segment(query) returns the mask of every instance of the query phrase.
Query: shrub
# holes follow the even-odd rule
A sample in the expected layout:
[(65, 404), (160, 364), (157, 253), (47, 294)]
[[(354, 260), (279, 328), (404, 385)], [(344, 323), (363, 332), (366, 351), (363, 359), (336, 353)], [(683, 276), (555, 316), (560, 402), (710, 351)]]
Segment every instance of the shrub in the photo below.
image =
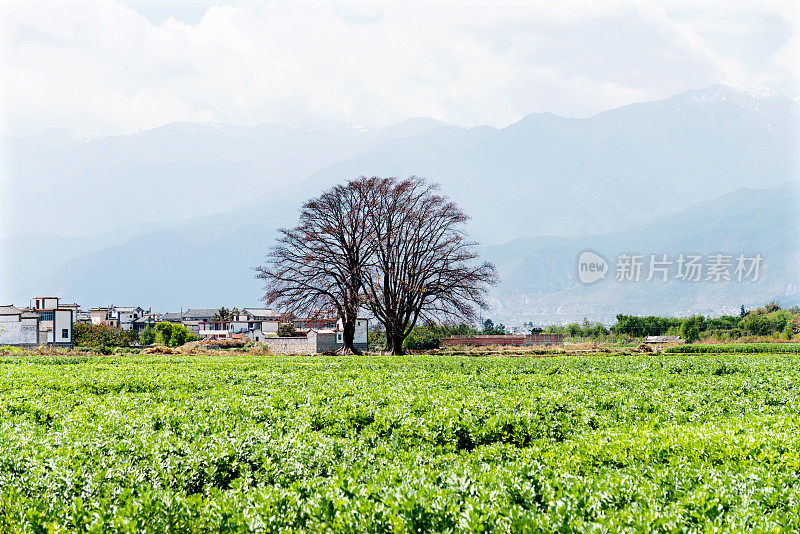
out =
[(182, 345), (189, 341), (193, 341), (200, 338), (191, 334), (185, 326), (181, 324), (176, 324), (164, 321), (157, 323), (155, 328), (156, 334), (156, 341), (161, 344), (171, 347), (177, 347)]
[(415, 327), (404, 341), (404, 348), (411, 350), (430, 350), (440, 348), (440, 338), (431, 329), (424, 327)]
[(793, 336), (793, 333), (791, 328), (789, 324), (787, 324), (783, 331), (782, 336), (783, 338), (787, 340), (791, 340)]
[(700, 328), (703, 318), (698, 316), (692, 316), (683, 320), (679, 328), (680, 335), (688, 344), (698, 340), (700, 336)]
[(141, 331), (140, 336), (140, 343), (143, 345), (149, 345), (155, 343), (156, 339), (156, 329), (152, 326), (147, 326)]
[(73, 340), (75, 345), (91, 347), (123, 347), (127, 346), (138, 339), (137, 333), (132, 330), (126, 330), (117, 328), (111, 325), (105, 324), (73, 323)]
[(679, 353), (683, 354), (696, 353), (715, 353), (713, 354), (728, 353), (755, 354), (760, 353), (800, 353), (800, 344), (794, 343), (734, 343), (732, 344), (704, 344), (682, 345), (671, 347), (664, 351), (668, 353)]
[(297, 332), (293, 324), (283, 324), (279, 325), (277, 333), (279, 337), (297, 337)]

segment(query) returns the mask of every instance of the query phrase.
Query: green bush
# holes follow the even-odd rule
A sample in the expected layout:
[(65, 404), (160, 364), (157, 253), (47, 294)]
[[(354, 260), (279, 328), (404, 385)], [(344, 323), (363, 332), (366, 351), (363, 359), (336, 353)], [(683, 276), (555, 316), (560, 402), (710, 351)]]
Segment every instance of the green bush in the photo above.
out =
[(177, 347), (200, 338), (191, 334), (185, 326), (181, 324), (163, 321), (156, 324), (155, 328), (156, 338), (157, 342), (166, 346), (173, 347)]
[(280, 324), (277, 331), (277, 335), (280, 337), (297, 337), (297, 332), (293, 324), (289, 323), (285, 324)]
[(73, 323), (73, 341), (75, 345), (91, 347), (125, 347), (138, 340), (138, 336), (136, 332), (132, 330), (125, 330), (106, 324)]
[(688, 343), (691, 343), (698, 340), (700, 336), (700, 328), (703, 322), (703, 318), (700, 316), (692, 316), (683, 320), (679, 328), (680, 337)]
[(440, 339), (432, 329), (424, 327), (415, 327), (404, 341), (404, 349), (413, 350), (430, 350), (439, 348), (441, 343)]
[(157, 332), (153, 326), (147, 326), (141, 331), (140, 336), (140, 343), (143, 345), (150, 345), (156, 342)]
[(703, 344), (681, 345), (668, 348), (664, 352), (679, 354), (701, 354), (705, 353), (712, 354), (728, 353), (733, 354), (743, 354), (776, 353), (782, 354), (793, 353), (800, 353), (800, 344), (796, 343), (735, 343), (731, 344)]

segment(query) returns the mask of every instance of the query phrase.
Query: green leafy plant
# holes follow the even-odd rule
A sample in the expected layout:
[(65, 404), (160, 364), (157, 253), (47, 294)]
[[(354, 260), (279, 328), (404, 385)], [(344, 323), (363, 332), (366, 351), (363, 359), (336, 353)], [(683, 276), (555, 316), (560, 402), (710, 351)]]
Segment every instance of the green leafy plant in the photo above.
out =
[(104, 356), (30, 352), (0, 356), (0, 422), (0, 532), (485, 532), (689, 532), (750, 531), (791, 532), (800, 530), (800, 516), (791, 506), (800, 500), (797, 473), (800, 457), (798, 422), (800, 353), (778, 354), (777, 350), (800, 347), (795, 343), (750, 344), (763, 352), (750, 354), (710, 353), (725, 346), (696, 344), (677, 347), (694, 353), (565, 355), (551, 358), (481, 358), (447, 355), (368, 356), (292, 356), (252, 353), (143, 355), (118, 353)]

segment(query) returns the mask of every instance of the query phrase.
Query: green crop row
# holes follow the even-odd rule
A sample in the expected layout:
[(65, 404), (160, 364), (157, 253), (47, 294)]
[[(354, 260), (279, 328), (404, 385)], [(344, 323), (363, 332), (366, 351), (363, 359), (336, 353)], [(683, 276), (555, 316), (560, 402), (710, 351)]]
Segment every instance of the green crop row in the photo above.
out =
[(232, 354), (224, 356), (115, 355), (107, 357), (7, 356), (0, 359), (0, 532), (620, 532), (795, 531), (800, 529), (800, 419), (799, 355), (792, 354), (726, 355), (594, 355), (545, 358), (475, 358), (448, 355), (396, 357), (296, 357)]
[(731, 343), (729, 344), (690, 344), (680, 345), (668, 348), (665, 352), (670, 353), (695, 354), (743, 354), (776, 353), (784, 354), (791, 353), (800, 353), (800, 343)]

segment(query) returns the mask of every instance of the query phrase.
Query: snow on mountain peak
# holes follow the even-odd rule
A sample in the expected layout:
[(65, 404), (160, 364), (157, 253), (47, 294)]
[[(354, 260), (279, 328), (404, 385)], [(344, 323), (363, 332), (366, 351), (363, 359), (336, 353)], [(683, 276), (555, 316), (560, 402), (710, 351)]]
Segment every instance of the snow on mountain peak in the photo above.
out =
[(797, 115), (799, 107), (796, 101), (770, 89), (756, 87), (744, 89), (738, 89), (722, 84), (716, 84), (699, 90), (688, 90), (667, 100), (674, 104), (681, 104), (686, 103), (706, 105), (721, 102), (725, 102), (762, 115), (770, 115), (776, 113), (784, 113), (788, 110)]

